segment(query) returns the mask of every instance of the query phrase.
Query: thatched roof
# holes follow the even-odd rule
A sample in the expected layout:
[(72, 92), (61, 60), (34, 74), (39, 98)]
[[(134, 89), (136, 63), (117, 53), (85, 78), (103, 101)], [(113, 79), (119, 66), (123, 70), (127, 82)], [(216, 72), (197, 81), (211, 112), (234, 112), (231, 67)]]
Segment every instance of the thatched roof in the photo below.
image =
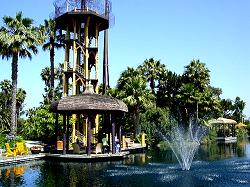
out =
[(210, 121), (211, 124), (237, 124), (237, 122), (235, 120), (231, 119), (224, 118), (220, 117), (220, 118), (213, 120)]
[(83, 95), (71, 96), (63, 97), (62, 99), (51, 104), (51, 111), (61, 113), (84, 113), (88, 112), (99, 113), (104, 113), (109, 112), (107, 113), (120, 112), (127, 112), (128, 110), (127, 105), (123, 102), (122, 101), (117, 99), (110, 96), (101, 95), (97, 94), (85, 93)]
[(248, 126), (244, 124), (240, 122), (241, 123), (239, 123), (234, 127), (239, 128), (244, 128)]

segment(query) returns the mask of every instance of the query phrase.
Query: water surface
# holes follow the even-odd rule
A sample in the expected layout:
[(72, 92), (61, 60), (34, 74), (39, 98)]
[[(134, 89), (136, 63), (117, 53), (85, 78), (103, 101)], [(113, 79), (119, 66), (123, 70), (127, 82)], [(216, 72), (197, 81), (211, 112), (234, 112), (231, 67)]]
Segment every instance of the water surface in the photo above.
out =
[(17, 165), (0, 168), (0, 186), (38, 186), (42, 187), (53, 186), (115, 186), (155, 186), (176, 186), (180, 187), (207, 186), (211, 187), (216, 186), (250, 186), (250, 145), (247, 139), (234, 144), (222, 144), (202, 145), (199, 150), (189, 171), (183, 171), (171, 151), (163, 151), (155, 150), (149, 151), (144, 154), (140, 154), (130, 155), (126, 160), (115, 162), (81, 163), (73, 162), (66, 162), (68, 163), (46, 161), (40, 160)]

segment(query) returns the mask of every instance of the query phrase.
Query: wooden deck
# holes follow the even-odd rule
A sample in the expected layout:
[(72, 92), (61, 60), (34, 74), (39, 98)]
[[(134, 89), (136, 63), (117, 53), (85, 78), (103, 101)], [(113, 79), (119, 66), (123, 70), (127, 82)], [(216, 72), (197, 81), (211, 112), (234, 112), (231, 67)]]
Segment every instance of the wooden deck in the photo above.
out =
[(145, 147), (137, 146), (133, 146), (135, 147), (130, 147), (126, 149), (119, 153), (111, 154), (112, 153), (106, 154), (92, 154), (89, 156), (86, 154), (64, 154), (66, 155), (61, 154), (57, 154), (45, 153), (36, 154), (20, 155), (13, 157), (0, 156), (0, 167), (3, 166), (9, 165), (23, 163), (21, 162), (26, 162), (39, 159), (52, 160), (58, 161), (75, 162), (96, 162), (115, 161), (122, 160), (126, 158), (130, 154), (143, 152), (145, 149)]
[(43, 158), (50, 160), (65, 161), (88, 162), (95, 162), (112, 161), (122, 160), (127, 157), (126, 156), (130, 154), (130, 152), (126, 151), (127, 152), (123, 152), (114, 154), (92, 154), (89, 156), (86, 154), (64, 154), (66, 155), (60, 154), (45, 154), (47, 155)]
[(0, 166), (15, 164), (19, 164), (20, 163), (29, 161), (34, 160), (45, 158), (45, 154), (28, 154), (30, 155), (25, 155), (12, 157), (0, 156)]
[(233, 136), (229, 137), (218, 137), (216, 138), (218, 142), (225, 143), (233, 143), (237, 142), (237, 137), (231, 137)]

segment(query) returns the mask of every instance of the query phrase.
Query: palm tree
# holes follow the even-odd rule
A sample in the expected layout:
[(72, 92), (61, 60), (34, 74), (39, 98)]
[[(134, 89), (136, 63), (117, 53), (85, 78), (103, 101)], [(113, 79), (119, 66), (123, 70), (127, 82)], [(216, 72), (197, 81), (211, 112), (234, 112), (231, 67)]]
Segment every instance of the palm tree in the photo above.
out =
[(52, 93), (52, 101), (54, 100), (55, 96), (54, 84), (55, 76), (54, 60), (55, 54), (55, 48), (57, 49), (65, 46), (62, 43), (62, 38), (59, 37), (61, 36), (56, 36), (56, 24), (55, 20), (49, 19), (51, 20), (44, 20), (44, 26), (42, 26), (43, 30), (45, 33), (47, 39), (45, 44), (43, 46), (43, 50), (49, 50), (50, 52), (50, 65), (51, 73), (50, 86)]
[(44, 90), (45, 92), (45, 94), (43, 94), (44, 100), (44, 104), (49, 104), (52, 99), (52, 94), (51, 83), (50, 85), (51, 81), (51, 71), (50, 67), (44, 67), (46, 68), (42, 69), (42, 71), (40, 75), (41, 75), (41, 77), (45, 84)]
[(231, 118), (232, 116), (234, 106), (233, 105), (233, 101), (230, 99), (222, 99), (220, 102), (222, 113), (223, 111), (223, 117), (226, 118)]
[(235, 99), (233, 107), (234, 110), (233, 115), (234, 119), (238, 122), (243, 122), (243, 111), (245, 107), (246, 103), (237, 96)]
[(210, 71), (209, 70), (204, 63), (200, 62), (200, 60), (192, 60), (190, 64), (186, 66), (185, 65), (185, 70), (183, 75), (183, 79), (184, 83), (189, 83), (193, 84), (196, 89), (199, 89), (199, 91), (203, 91), (205, 88), (209, 86), (210, 82), (210, 74), (209, 76)]
[(146, 80), (144, 76), (140, 75), (139, 71), (134, 69), (135, 68), (128, 68), (128, 69), (124, 71), (118, 81), (117, 87), (118, 91), (118, 95), (120, 99), (121, 99), (128, 105), (129, 109), (132, 113), (133, 123), (135, 130), (135, 135), (138, 135), (141, 131), (141, 129), (139, 121), (140, 111), (144, 108), (152, 104), (152, 102), (151, 102), (154, 98), (154, 97), (151, 93), (151, 91), (146, 88)]
[(146, 76), (147, 82), (149, 82), (152, 93), (155, 94), (156, 82), (158, 81), (159, 83), (159, 79), (167, 73), (166, 68), (164, 64), (161, 64), (159, 60), (155, 60), (152, 58), (151, 58), (148, 60), (147, 58), (141, 66), (139, 66), (139, 70), (143, 72), (141, 73)]
[(3, 19), (4, 26), (0, 28), (0, 55), (8, 60), (10, 57), (12, 60), (12, 93), (11, 116), (11, 135), (16, 135), (17, 124), (16, 121), (16, 103), (17, 85), (18, 63), (18, 59), (27, 57), (31, 60), (32, 54), (37, 54), (38, 50), (37, 51), (37, 46), (43, 42), (43, 38), (37, 28), (32, 26), (33, 20), (29, 18), (23, 18), (22, 12), (18, 12), (14, 18), (8, 16), (4, 16)]

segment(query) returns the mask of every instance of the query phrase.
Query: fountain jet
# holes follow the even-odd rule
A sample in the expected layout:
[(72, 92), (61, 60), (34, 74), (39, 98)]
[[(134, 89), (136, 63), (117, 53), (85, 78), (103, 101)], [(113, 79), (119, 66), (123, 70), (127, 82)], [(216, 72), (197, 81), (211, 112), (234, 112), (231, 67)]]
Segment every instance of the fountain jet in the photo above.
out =
[(191, 166), (194, 156), (199, 147), (200, 143), (201, 140), (204, 135), (206, 135), (208, 128), (207, 126), (203, 125), (195, 120), (190, 120), (187, 129), (187, 125), (179, 124), (174, 125), (171, 130), (167, 135), (163, 135), (164, 139), (168, 142), (178, 161), (181, 166), (182, 170), (189, 170)]

